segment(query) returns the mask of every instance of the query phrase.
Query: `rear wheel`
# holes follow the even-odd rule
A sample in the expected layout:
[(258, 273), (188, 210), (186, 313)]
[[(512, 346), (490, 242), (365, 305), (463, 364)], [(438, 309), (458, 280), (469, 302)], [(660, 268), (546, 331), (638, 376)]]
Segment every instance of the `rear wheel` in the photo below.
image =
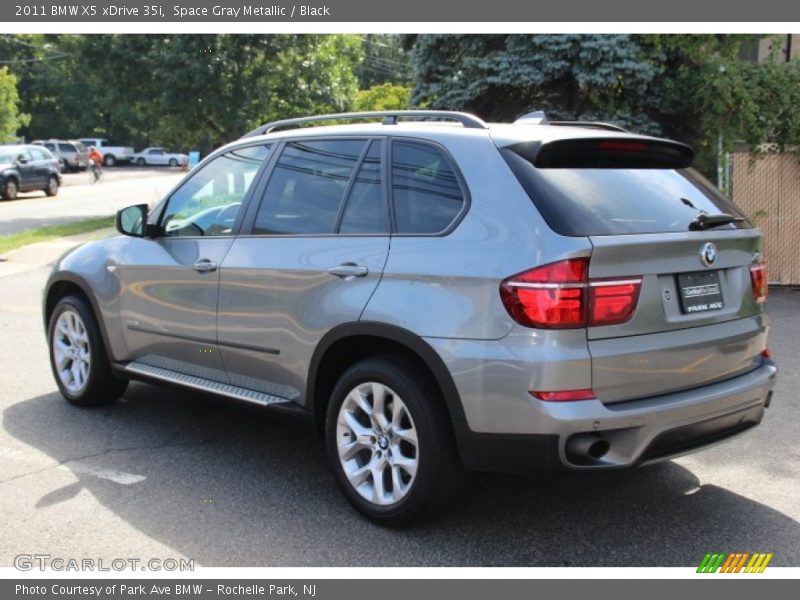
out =
[(84, 300), (77, 296), (70, 295), (61, 299), (54, 309), (49, 321), (48, 334), (51, 367), (57, 384), (62, 395), (71, 403), (81, 407), (96, 406), (111, 403), (123, 393), (127, 386), (128, 381), (116, 378), (112, 372), (96, 319)]
[(46, 196), (56, 196), (58, 192), (59, 187), (58, 180), (54, 175), (51, 175), (48, 180), (48, 185), (45, 190)]
[(2, 195), (4, 199), (12, 200), (17, 198), (18, 192), (18, 184), (14, 178), (9, 178), (6, 183), (2, 191)]
[(416, 365), (400, 356), (389, 356), (369, 359), (359, 362), (343, 374), (334, 389), (326, 416), (326, 443), (330, 461), (339, 484), (350, 502), (367, 517), (383, 525), (404, 526), (423, 519), (445, 503), (456, 489), (462, 473), (446, 411), (435, 385)]
[(171, 158), (169, 161), (169, 166), (174, 167), (178, 166), (178, 162), (175, 158)]

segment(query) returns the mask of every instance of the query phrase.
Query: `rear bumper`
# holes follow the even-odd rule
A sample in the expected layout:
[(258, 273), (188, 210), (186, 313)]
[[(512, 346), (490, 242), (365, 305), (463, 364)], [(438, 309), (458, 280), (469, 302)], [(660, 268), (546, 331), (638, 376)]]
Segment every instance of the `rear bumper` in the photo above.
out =
[[(465, 423), (455, 426), (463, 462), (472, 469), (513, 472), (539, 468), (595, 469), (628, 467), (686, 454), (725, 440), (758, 424), (770, 400), (777, 373), (774, 363), (767, 359), (754, 371), (717, 383), (676, 393), (608, 405), (596, 400), (559, 403), (538, 402), (531, 424), (532, 432), (528, 434), (481, 433), (470, 430)], [(608, 449), (602, 456), (593, 457), (573, 451), (579, 438), (601, 441)]]

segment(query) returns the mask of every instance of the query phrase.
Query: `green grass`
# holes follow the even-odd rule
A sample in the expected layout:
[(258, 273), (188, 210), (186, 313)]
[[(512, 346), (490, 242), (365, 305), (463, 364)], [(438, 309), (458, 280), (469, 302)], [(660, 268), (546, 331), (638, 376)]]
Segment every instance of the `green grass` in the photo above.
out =
[(0, 236), (0, 254), (33, 243), (41, 242), (62, 237), (80, 234), (114, 226), (114, 216), (95, 218), (59, 225), (42, 227), (37, 229), (31, 229), (8, 235)]

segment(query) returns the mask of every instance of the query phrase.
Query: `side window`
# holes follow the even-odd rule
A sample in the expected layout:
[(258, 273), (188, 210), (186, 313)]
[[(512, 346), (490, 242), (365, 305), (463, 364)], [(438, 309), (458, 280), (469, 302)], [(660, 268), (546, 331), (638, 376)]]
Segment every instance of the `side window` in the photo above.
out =
[(48, 157), (43, 149), (35, 148), (30, 148), (30, 152), (34, 160), (38, 161), (43, 160), (47, 160)]
[(446, 229), (461, 211), (464, 204), (464, 195), (457, 178), (442, 150), (435, 146), (417, 142), (395, 141), (392, 147), (392, 190), (397, 233), (427, 234), (438, 233)]
[(372, 141), (368, 150), (355, 176), (344, 210), (339, 230), (340, 233), (385, 233), (387, 229), (386, 211), (381, 186), (381, 145), (379, 141)]
[(259, 169), (268, 156), (270, 146), (251, 146), (230, 151), (214, 159), (190, 176), (169, 199), (161, 220), (161, 224), (167, 236), (211, 236), (230, 235), (245, 196), (253, 182)]
[(253, 234), (329, 234), (334, 232), (339, 211), (351, 177), (365, 146), (366, 140), (332, 140), (296, 141), (287, 143), (272, 173), (256, 218)]
[(70, 144), (60, 143), (58, 144), (59, 150), (60, 152), (69, 153), (75, 152), (75, 148)]

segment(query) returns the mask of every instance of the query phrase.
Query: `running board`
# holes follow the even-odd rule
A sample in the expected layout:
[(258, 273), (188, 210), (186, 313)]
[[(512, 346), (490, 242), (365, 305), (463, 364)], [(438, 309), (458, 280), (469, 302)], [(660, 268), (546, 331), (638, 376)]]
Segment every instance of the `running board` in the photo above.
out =
[(281, 404), (297, 406), (294, 403), (284, 398), (261, 392), (182, 373), (134, 361), (126, 365), (122, 370), (127, 373), (176, 384), (181, 386), (228, 397), (264, 406)]

